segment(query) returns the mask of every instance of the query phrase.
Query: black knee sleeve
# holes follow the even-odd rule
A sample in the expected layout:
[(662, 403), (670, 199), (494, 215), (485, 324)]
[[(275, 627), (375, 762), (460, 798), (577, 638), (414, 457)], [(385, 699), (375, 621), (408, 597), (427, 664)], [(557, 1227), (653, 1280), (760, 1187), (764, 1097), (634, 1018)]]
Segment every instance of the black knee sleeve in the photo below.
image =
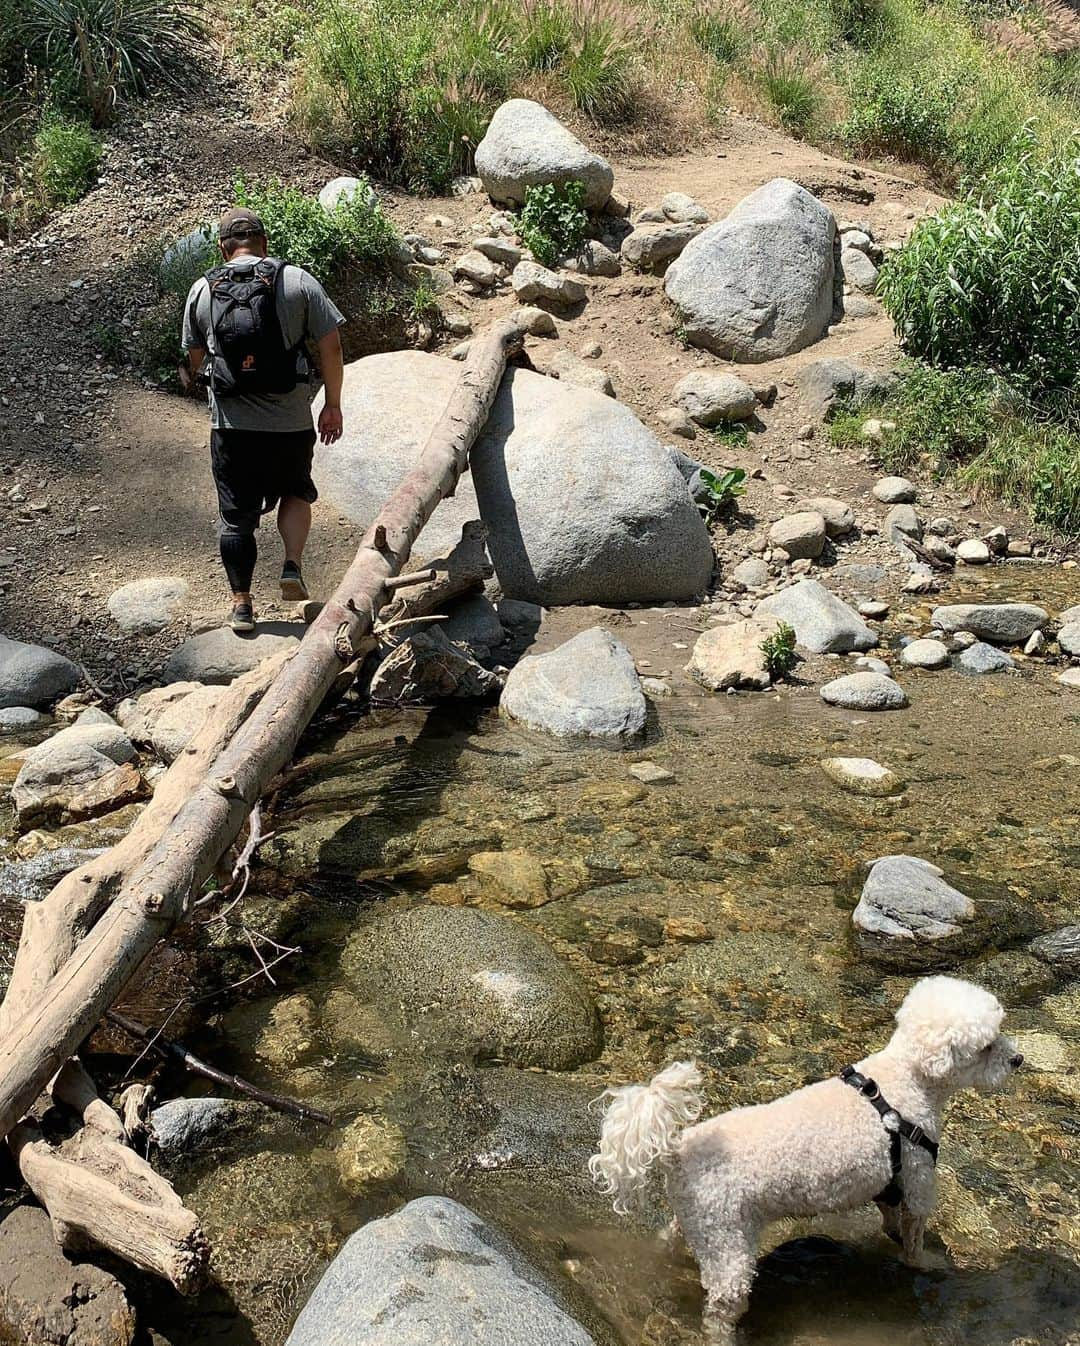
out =
[(250, 591), (257, 555), (257, 545), (254, 533), (238, 533), (223, 528), (220, 537), (220, 554), (233, 593), (245, 593)]

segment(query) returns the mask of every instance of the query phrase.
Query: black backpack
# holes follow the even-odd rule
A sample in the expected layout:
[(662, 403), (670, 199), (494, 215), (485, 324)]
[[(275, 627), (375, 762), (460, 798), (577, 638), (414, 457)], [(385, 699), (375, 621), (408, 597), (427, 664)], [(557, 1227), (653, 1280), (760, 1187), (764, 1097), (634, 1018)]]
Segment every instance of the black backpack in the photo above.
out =
[(213, 354), (210, 361), (209, 382), (216, 398), (249, 395), (286, 394), (296, 387), (298, 380), (297, 357), (304, 343), (287, 347), (277, 312), (277, 291), (285, 263), (276, 258), (262, 258), (253, 267), (226, 263), (205, 273), (210, 295), (210, 324), (213, 334)]

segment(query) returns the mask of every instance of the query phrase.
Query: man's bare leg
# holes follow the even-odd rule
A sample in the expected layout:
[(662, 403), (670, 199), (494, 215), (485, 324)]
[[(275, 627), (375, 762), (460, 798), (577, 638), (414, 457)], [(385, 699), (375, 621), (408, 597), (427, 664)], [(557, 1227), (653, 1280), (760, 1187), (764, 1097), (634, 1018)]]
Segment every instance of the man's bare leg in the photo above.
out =
[(299, 567), (302, 561), (303, 552), (310, 532), (312, 516), (311, 504), (297, 497), (287, 497), (280, 502), (277, 518), (278, 530), (284, 542), (286, 560)]

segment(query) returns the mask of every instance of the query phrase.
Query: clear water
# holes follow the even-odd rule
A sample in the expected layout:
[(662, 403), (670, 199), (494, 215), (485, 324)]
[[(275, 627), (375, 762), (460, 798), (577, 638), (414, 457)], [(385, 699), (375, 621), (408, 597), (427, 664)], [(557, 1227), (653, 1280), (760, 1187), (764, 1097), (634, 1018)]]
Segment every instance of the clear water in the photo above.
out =
[[(213, 1010), (190, 1043), (219, 1064), (331, 1110), (339, 1125), (364, 1112), (398, 1129), (408, 1151), (400, 1177), (357, 1198), (344, 1192), (334, 1151), (341, 1131), (268, 1118), (176, 1177), (212, 1237), (220, 1286), (187, 1304), (156, 1300), (150, 1311), (168, 1342), (277, 1345), (339, 1243), (357, 1226), (421, 1193), (444, 1192), (465, 1201), (517, 1237), (537, 1262), (568, 1281), (626, 1346), (699, 1341), (700, 1289), (689, 1254), (658, 1237), (667, 1214), (620, 1222), (591, 1192), (583, 1170), (597, 1126), (586, 1105), (605, 1085), (643, 1079), (669, 1060), (696, 1055), (706, 1070), (710, 1110), (767, 1099), (833, 1071), (881, 1043), (910, 976), (869, 963), (852, 944), (850, 918), (867, 860), (900, 850), (935, 860), (989, 917), (988, 947), (957, 969), (999, 992), (1030, 1062), (1008, 1095), (959, 1097), (950, 1112), (940, 1164), (941, 1203), (929, 1239), (944, 1268), (918, 1275), (901, 1266), (871, 1210), (773, 1230), (746, 1324), (749, 1346), (945, 1346), (1080, 1342), (1080, 983), (1053, 973), (1024, 951), (1030, 934), (1080, 919), (1080, 694), (1058, 686), (1045, 668), (1036, 675), (970, 678), (949, 671), (906, 678), (914, 705), (907, 713), (858, 716), (825, 708), (811, 685), (753, 696), (721, 697), (689, 692), (659, 702), (647, 745), (632, 754), (558, 746), (505, 724), (492, 712), (386, 712), (316, 726), (303, 745), (309, 772), (280, 793), (270, 826), (278, 829), (247, 909), (250, 923), (303, 950), (274, 970), (279, 987), (254, 982)], [(469, 1061), (453, 1044), (393, 1028), (358, 1000), (341, 958), (350, 935), (379, 909), (474, 897), (463, 880), (471, 852), (520, 846), (545, 860), (555, 896), (546, 906), (503, 914), (538, 931), (584, 979), (602, 1011), (605, 1046), (600, 1059), (561, 1075)], [(1053, 610), (1080, 601), (1077, 573), (1010, 570), (948, 597), (1044, 598)], [(909, 782), (897, 801), (865, 800), (835, 787), (818, 764), (832, 754), (874, 757)], [(239, 937), (219, 936), (210, 981), (251, 971)], [(629, 762), (644, 758), (672, 770), (672, 782), (645, 787), (628, 775)], [(672, 916), (703, 924), (713, 939), (692, 945), (663, 934)]]

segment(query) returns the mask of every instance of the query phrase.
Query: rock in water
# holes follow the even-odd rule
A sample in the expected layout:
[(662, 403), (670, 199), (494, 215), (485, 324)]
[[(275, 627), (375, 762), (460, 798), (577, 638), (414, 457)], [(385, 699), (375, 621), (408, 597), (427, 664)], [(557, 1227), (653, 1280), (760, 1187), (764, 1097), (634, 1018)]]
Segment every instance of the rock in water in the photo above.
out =
[(124, 632), (147, 634), (160, 630), (176, 616), (189, 591), (188, 581), (176, 576), (159, 576), (135, 580), (116, 589), (109, 597), (107, 606), (110, 614)]
[(198, 1150), (235, 1126), (244, 1114), (244, 1106), (231, 1099), (216, 1097), (174, 1098), (153, 1109), (149, 1116), (157, 1148), (167, 1158)]
[(755, 611), (755, 615), (764, 613), (782, 619), (795, 629), (797, 642), (812, 653), (841, 653), (866, 650), (878, 645), (878, 636), (853, 609), (815, 580), (804, 580), (763, 600)]
[(717, 691), (742, 687), (760, 690), (768, 687), (772, 680), (761, 648), (762, 642), (777, 632), (780, 624), (778, 617), (754, 616), (745, 620), (709, 628), (697, 639), (686, 671), (710, 690)]
[(370, 694), (373, 700), (391, 703), (429, 702), (447, 699), (483, 699), (498, 692), (502, 685), (499, 676), (487, 670), (466, 652), (452, 644), (440, 628), (420, 629), (393, 648), (376, 670), (370, 682)]
[(973, 674), (988, 674), (1010, 670), (1015, 667), (1013, 659), (1009, 655), (987, 643), (978, 641), (962, 651), (958, 657), (957, 664), (963, 671)]
[(941, 870), (924, 860), (903, 854), (877, 859), (872, 865), (852, 918), (860, 945), (868, 952), (888, 957), (899, 944), (902, 958), (909, 958), (912, 945), (939, 944), (961, 935), (963, 926), (973, 920), (976, 911), (970, 899), (944, 881)]
[[(506, 373), (487, 425), (470, 455), (471, 472), (462, 478), (454, 498), (440, 504), (421, 536), (413, 557), (433, 557), (457, 544), (464, 522), (481, 517), (489, 528), (488, 549), (505, 596), (544, 604), (599, 603), (683, 599), (706, 590), (714, 563), (709, 536), (672, 457), (625, 405), (520, 368)], [(413, 466), (427, 437), (444, 410), (460, 372), (453, 362), (418, 351), (371, 356), (346, 367), (344, 396), (346, 435), (317, 454), (316, 478), (322, 492), (353, 519), (366, 525)]]
[(822, 768), (835, 782), (852, 793), (876, 797), (886, 797), (897, 793), (904, 788), (904, 782), (888, 768), (868, 758), (837, 757), (823, 760)]
[(1070, 925), (1039, 936), (1031, 942), (1029, 948), (1031, 953), (1043, 961), (1055, 966), (1059, 966), (1071, 972), (1080, 972), (1080, 925)]
[(466, 646), (476, 658), (482, 659), (505, 641), (506, 635), (494, 605), (482, 594), (473, 594), (454, 602), (448, 609), (448, 620), (439, 624), (438, 629), (452, 642)]
[(840, 677), (824, 685), (820, 690), (821, 698), (828, 704), (847, 709), (874, 711), (905, 708), (909, 702), (901, 687), (892, 678), (877, 672), (864, 671)]
[(225, 684), (256, 667), (265, 658), (298, 644), (305, 630), (300, 623), (261, 623), (255, 635), (239, 635), (226, 626), (191, 637), (174, 650), (163, 666), (162, 681), (168, 683), (185, 681), (215, 684)]
[(623, 742), (634, 740), (644, 729), (647, 707), (633, 659), (626, 647), (603, 628), (596, 627), (579, 634), (547, 654), (525, 656), (509, 674), (499, 706), (506, 715), (535, 729), (561, 737), (603, 738)]
[(443, 1196), (416, 1199), (390, 1216), (371, 1221), (347, 1239), (298, 1317), (285, 1346), (466, 1346), (595, 1346), (593, 1337), (565, 1310), (562, 1292), (547, 1282), (499, 1232), (465, 1207)]
[(526, 99), (510, 99), (496, 110), (475, 153), (475, 166), (485, 189), (496, 202), (519, 204), (524, 203), (526, 187), (550, 184), (562, 185), (575, 180), (582, 182), (585, 189), (584, 204), (587, 209), (601, 210), (610, 196), (614, 178), (612, 167), (603, 157), (589, 149), (550, 112), (540, 104)]
[(1017, 603), (997, 604), (965, 604), (945, 605), (935, 608), (931, 616), (932, 626), (948, 634), (967, 630), (980, 639), (999, 644), (1021, 644), (1048, 621), (1049, 615), (1046, 610), (1033, 604)]
[(342, 955), (342, 967), (363, 993), (452, 1054), (557, 1070), (570, 1069), (598, 1055), (603, 1040), (596, 1009), (582, 980), (538, 935), (507, 917), (470, 908), (430, 906), (382, 914), (353, 933)]
[(19, 707), (37, 708), (49, 704), (77, 687), (82, 677), (79, 668), (69, 660), (47, 648), (9, 639), (0, 634), (0, 708)]
[(668, 269), (664, 288), (676, 307), (688, 340), (726, 358), (752, 363), (779, 358), (810, 345), (824, 334), (833, 313), (835, 221), (830, 211), (810, 193), (787, 179), (778, 178), (751, 193), (722, 221), (709, 227), (691, 241)]
[(0, 901), (15, 902), (40, 901), (68, 873), (104, 853), (99, 849), (85, 849), (66, 846), (42, 851), (32, 857), (0, 865)]
[[(76, 723), (25, 752), (21, 766), (12, 788), (12, 797), (22, 822), (43, 814), (62, 813), (79, 794), (82, 787), (111, 776), (115, 769), (131, 762), (136, 755), (134, 745), (119, 726), (109, 720), (105, 723)], [(130, 779), (115, 779), (114, 788), (130, 793), (138, 778), (135, 772)], [(102, 807), (92, 811), (105, 812), (110, 792), (107, 788), (101, 800)]]

